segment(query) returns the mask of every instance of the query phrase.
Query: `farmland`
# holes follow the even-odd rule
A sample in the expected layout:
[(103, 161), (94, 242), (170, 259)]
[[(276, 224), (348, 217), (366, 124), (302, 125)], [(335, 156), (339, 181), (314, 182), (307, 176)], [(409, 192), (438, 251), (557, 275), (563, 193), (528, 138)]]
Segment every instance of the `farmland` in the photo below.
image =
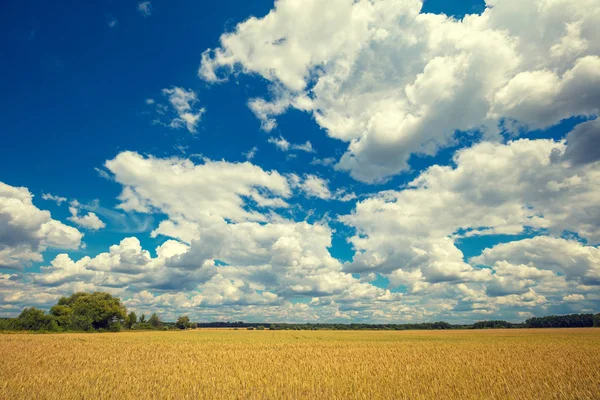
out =
[(395, 399), (446, 398), (455, 399), (508, 398), (531, 399), (537, 398), (600, 399), (600, 328), (574, 329), (427, 331), (291, 331), (193, 330), (174, 332), (134, 332), (91, 334), (0, 334), (0, 399), (37, 398), (41, 399), (144, 398), (261, 398), (328, 398)]

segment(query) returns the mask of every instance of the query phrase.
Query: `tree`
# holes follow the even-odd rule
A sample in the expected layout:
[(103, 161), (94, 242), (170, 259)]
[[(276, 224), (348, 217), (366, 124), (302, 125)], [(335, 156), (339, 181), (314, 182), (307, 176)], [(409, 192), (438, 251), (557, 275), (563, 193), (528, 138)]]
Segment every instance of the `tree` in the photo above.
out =
[(120, 299), (112, 297), (110, 294), (101, 292), (89, 293), (78, 292), (69, 297), (64, 297), (59, 300), (58, 304), (51, 309), (51, 314), (55, 316), (63, 328), (88, 331), (101, 329), (114, 330), (118, 328), (121, 322), (125, 320), (127, 316), (125, 307), (121, 303)]
[(128, 316), (126, 320), (126, 324), (125, 324), (128, 329), (130, 329), (135, 325), (137, 321), (137, 317), (135, 312), (132, 311)]
[(140, 323), (145, 323), (146, 321), (145, 316), (146, 315), (142, 314), (139, 320)]
[(593, 321), (594, 321), (593, 324), (594, 327), (600, 327), (600, 313), (596, 314), (595, 315)]
[(192, 325), (188, 316), (180, 316), (175, 324), (177, 328), (182, 329), (187, 329), (191, 327)]
[(54, 331), (58, 329), (57, 324), (53, 316), (49, 315), (45, 315), (44, 311), (33, 307), (29, 308), (25, 308), (21, 313), (17, 319), (17, 325), (20, 329), (27, 330), (49, 330)]
[(158, 329), (162, 328), (163, 324), (159, 317), (158, 317), (156, 313), (153, 313), (151, 317), (149, 318), (148, 323), (153, 327), (157, 329)]

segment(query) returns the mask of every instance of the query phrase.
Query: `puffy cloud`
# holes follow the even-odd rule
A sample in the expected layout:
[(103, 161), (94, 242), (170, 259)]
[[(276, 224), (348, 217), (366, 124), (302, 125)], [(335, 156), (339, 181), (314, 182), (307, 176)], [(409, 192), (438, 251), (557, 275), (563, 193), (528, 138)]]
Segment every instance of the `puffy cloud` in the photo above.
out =
[(124, 189), (120, 197), (121, 203), (119, 207), (124, 210), (146, 213), (155, 209), (160, 210), (174, 219), (181, 215), (189, 220), (200, 220), (208, 216), (214, 215), (234, 221), (256, 220), (263, 221), (267, 218), (261, 213), (247, 209), (245, 199), (251, 199), (258, 208), (269, 207), (287, 207), (287, 203), (282, 199), (291, 196), (291, 191), (286, 178), (276, 172), (267, 172), (249, 163), (232, 163), (207, 160), (202, 164), (197, 165), (188, 160), (178, 158), (160, 159), (142, 156), (132, 152), (122, 152), (114, 159), (106, 162), (106, 168), (112, 172), (116, 181), (123, 185)]
[(563, 297), (563, 301), (568, 302), (579, 302), (585, 300), (585, 296), (580, 294), (571, 294)]
[(27, 188), (10, 186), (0, 181), (0, 267), (11, 268), (21, 268), (33, 261), (42, 261), (41, 253), (49, 247), (63, 249), (75, 249), (79, 248), (83, 234), (76, 229), (51, 218), (50, 212), (38, 208), (32, 203), (33, 196)]
[(194, 111), (194, 106), (198, 101), (196, 93), (192, 90), (188, 90), (178, 87), (174, 87), (169, 89), (163, 89), (163, 94), (167, 96), (171, 105), (177, 114), (177, 117), (171, 120), (169, 127), (177, 129), (185, 126), (190, 133), (197, 133), (197, 127), (205, 111), (204, 107)]
[(286, 152), (290, 149), (290, 144), (287, 140), (280, 136), (279, 138), (271, 137), (268, 139), (268, 143), (274, 144), (279, 150)]
[(600, 24), (600, 6), (596, 0), (572, 1), (519, 0), (487, 1), (488, 8), (480, 15), (469, 15), (460, 20), (442, 15), (420, 13), (422, 2), (418, 0), (335, 0), (326, 2), (279, 0), (264, 18), (251, 17), (220, 37), (220, 48), (203, 52), (199, 75), (209, 82), (224, 80), (233, 71), (260, 75), (273, 84), (271, 100), (251, 99), (250, 106), (267, 131), (276, 126), (275, 117), (293, 108), (311, 113), (328, 135), (348, 143), (348, 148), (338, 164), (339, 169), (349, 171), (354, 178), (367, 182), (379, 181), (408, 168), (410, 154), (435, 154), (439, 148), (454, 143), (453, 132), (481, 130), (487, 138), (497, 137), (499, 123), (510, 130), (545, 128), (573, 115), (595, 116), (599, 114), (600, 78), (600, 37), (596, 26)]
[[(354, 285), (362, 283), (343, 271), (341, 263), (331, 256), (327, 248), (331, 246), (332, 230), (326, 225), (291, 221), (276, 214), (273, 210), (288, 206), (284, 199), (290, 197), (294, 190), (316, 197), (328, 199), (333, 197), (325, 180), (312, 175), (301, 178), (295, 175), (285, 177), (275, 172), (267, 172), (247, 162), (238, 164), (205, 160), (204, 164), (196, 165), (187, 160), (146, 158), (134, 153), (121, 153), (113, 160), (107, 161), (106, 166), (114, 175), (116, 181), (124, 185), (121, 208), (141, 212), (165, 213), (169, 218), (161, 222), (153, 234), (171, 237), (189, 244), (190, 249), (165, 259), (163, 268), (151, 274), (156, 278), (148, 287), (168, 291), (187, 289), (203, 292), (201, 287), (194, 289), (196, 283), (210, 280), (219, 274), (235, 286), (240, 279), (257, 291), (272, 291), (282, 298), (294, 296), (327, 296), (340, 295)], [(254, 295), (245, 298), (258, 298)]]
[(586, 122), (575, 127), (567, 136), (567, 140), (568, 146), (563, 155), (562, 159), (576, 166), (583, 165), (596, 162), (600, 160), (600, 119)]
[[(573, 232), (595, 243), (600, 241), (599, 221), (600, 211), (600, 171), (592, 165), (572, 169), (568, 164), (551, 161), (552, 154), (565, 152), (565, 143), (548, 140), (520, 140), (506, 144), (481, 143), (471, 148), (460, 150), (454, 157), (454, 167), (434, 166), (422, 173), (403, 190), (382, 192), (358, 203), (352, 214), (339, 217), (343, 223), (356, 229), (356, 235), (349, 239), (356, 251), (353, 261), (345, 264), (344, 271), (365, 274), (376, 272), (387, 275), (393, 285), (405, 285), (413, 292), (427, 291), (437, 284), (447, 282), (490, 283), (488, 294), (525, 293), (532, 284), (515, 281), (548, 277), (545, 273), (527, 278), (513, 274), (508, 277), (509, 266), (496, 265), (496, 261), (506, 261), (516, 266), (530, 263), (525, 259), (485, 256), (493, 250), (486, 250), (481, 257), (472, 259), (470, 265), (464, 261), (464, 256), (454, 242), (464, 237), (499, 234), (519, 234), (528, 229), (543, 230), (559, 236), (565, 231)], [(532, 248), (545, 243), (547, 258), (572, 258), (574, 254), (562, 250), (557, 244), (570, 242), (541, 237), (529, 242), (525, 241), (499, 245), (499, 249), (516, 247), (515, 253), (529, 255), (533, 252), (521, 247), (530, 242)], [(569, 280), (574, 268), (579, 270), (576, 275), (584, 285), (592, 285), (598, 273), (579, 261), (563, 271)], [(587, 247), (583, 254), (595, 254), (596, 247)], [(478, 268), (480, 263), (494, 268)], [(589, 261), (587, 265), (596, 265), (598, 261)]]
[(95, 231), (106, 227), (105, 223), (93, 212), (89, 211), (86, 215), (79, 216), (79, 208), (80, 204), (76, 201), (72, 201), (69, 210), (72, 216), (67, 219), (79, 226), (83, 227), (87, 229)]
[[(567, 280), (574, 280), (584, 285), (595, 286), (600, 285), (600, 249), (592, 246), (587, 246), (575, 241), (544, 236), (533, 237), (535, 238), (499, 244), (491, 248), (485, 249), (480, 256), (475, 257), (470, 260), (471, 263), (489, 265), (508, 263), (522, 266), (515, 269), (521, 274), (525, 274), (529, 271), (536, 271), (540, 270), (539, 274), (545, 274), (541, 271), (554, 271), (564, 275)], [(538, 278), (541, 276), (533, 276), (521, 275), (522, 278)]]
[(326, 200), (333, 198), (332, 194), (328, 187), (328, 181), (324, 179), (317, 176), (311, 174), (307, 174), (302, 178), (294, 174), (290, 175), (290, 180), (293, 186), (298, 188), (308, 197), (314, 197)]
[(522, 72), (517, 75), (496, 93), (493, 106), (490, 110), (490, 116), (496, 119), (506, 118), (505, 127), (512, 131), (523, 125), (528, 129), (542, 129), (556, 124), (562, 120), (574, 115), (597, 116), (600, 112), (600, 56), (586, 56), (576, 61), (572, 69), (567, 71), (561, 76), (547, 69)]

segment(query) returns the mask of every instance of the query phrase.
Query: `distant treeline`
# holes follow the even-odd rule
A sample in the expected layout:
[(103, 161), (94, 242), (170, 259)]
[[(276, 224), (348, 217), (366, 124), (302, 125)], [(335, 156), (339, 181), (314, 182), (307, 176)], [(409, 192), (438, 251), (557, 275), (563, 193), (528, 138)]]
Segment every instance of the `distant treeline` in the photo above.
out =
[(0, 331), (37, 331), (44, 332), (91, 331), (150, 330), (186, 329), (195, 328), (219, 328), (259, 330), (429, 330), (469, 329), (532, 328), (600, 327), (600, 314), (577, 314), (531, 318), (522, 323), (512, 323), (500, 320), (481, 321), (471, 324), (451, 324), (443, 321), (430, 323), (402, 324), (336, 324), (321, 323), (317, 324), (307, 323), (302, 324), (226, 322), (192, 323), (187, 315), (179, 317), (176, 322), (164, 322), (155, 312), (148, 318), (143, 314), (138, 318), (135, 312), (128, 313), (120, 299), (103, 292), (89, 293), (80, 292), (67, 297), (62, 297), (47, 315), (43, 310), (32, 308), (25, 308), (17, 318), (0, 318)]
[(447, 330), (470, 329), (507, 329), (530, 328), (555, 328), (578, 327), (600, 327), (600, 314), (573, 314), (571, 315), (542, 317), (529, 319), (523, 323), (513, 323), (501, 320), (478, 321), (472, 324), (451, 324), (443, 321), (430, 323), (400, 324), (336, 324), (320, 323), (316, 324), (308, 323), (300, 324), (278, 323), (260, 323), (226, 322), (197, 323), (200, 328), (258, 329), (281, 330)]

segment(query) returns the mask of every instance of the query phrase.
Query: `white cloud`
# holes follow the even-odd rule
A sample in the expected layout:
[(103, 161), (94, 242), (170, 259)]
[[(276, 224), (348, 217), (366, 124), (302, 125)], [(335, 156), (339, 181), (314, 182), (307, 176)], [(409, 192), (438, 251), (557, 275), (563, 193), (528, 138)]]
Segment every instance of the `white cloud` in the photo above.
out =
[(163, 89), (163, 94), (168, 97), (169, 102), (177, 114), (176, 118), (172, 119), (169, 125), (172, 128), (178, 129), (184, 126), (191, 133), (197, 133), (197, 128), (202, 116), (205, 112), (205, 108), (193, 109), (198, 100), (196, 93), (192, 90), (188, 90), (178, 87), (173, 87), (169, 89)]
[(161, 159), (145, 157), (133, 152), (122, 152), (115, 159), (107, 161), (105, 165), (114, 175), (114, 179), (125, 187), (120, 197), (121, 203), (119, 207), (124, 210), (146, 213), (158, 209), (175, 219), (180, 216), (190, 220), (198, 220), (214, 215), (234, 221), (252, 220), (263, 221), (267, 219), (262, 213), (246, 208), (245, 198), (252, 200), (258, 208), (287, 207), (287, 203), (283, 199), (290, 196), (291, 192), (286, 178), (274, 171), (268, 172), (247, 162), (241, 163), (230, 163), (223, 161), (213, 161), (205, 159), (203, 164), (195, 164), (189, 160), (177, 158)]
[(149, 17), (151, 15), (152, 11), (152, 6), (150, 1), (144, 1), (137, 4), (137, 8), (138, 12), (145, 17)]
[(312, 165), (321, 165), (327, 167), (331, 166), (336, 163), (336, 159), (332, 157), (328, 157), (323, 159), (314, 158), (310, 163)]
[(79, 226), (83, 227), (87, 229), (96, 231), (106, 227), (105, 223), (93, 212), (89, 211), (86, 215), (79, 215), (80, 205), (77, 201), (72, 201), (69, 210), (72, 216), (67, 219)]
[(422, 2), (418, 0), (358, 0), (306, 1), (278, 0), (269, 14), (262, 18), (251, 17), (220, 37), (220, 47), (203, 53), (199, 75), (210, 82), (226, 79), (229, 73), (258, 74), (272, 83), (271, 100), (251, 99), (250, 106), (268, 132), (276, 125), (275, 117), (293, 108), (311, 113), (328, 135), (348, 143), (347, 151), (338, 164), (339, 169), (349, 171), (354, 178), (367, 182), (379, 181), (410, 167), (406, 164), (411, 154), (435, 154), (439, 148), (452, 144), (454, 131), (481, 130), (486, 138), (497, 138), (499, 122), (510, 130), (545, 128), (573, 115), (593, 116), (600, 114), (600, 36), (595, 26), (600, 25), (600, 4), (595, 0), (572, 1), (518, 0), (489, 1), (485, 12), (458, 20), (442, 15), (420, 13)]
[(326, 200), (333, 198), (332, 194), (328, 187), (328, 181), (315, 175), (307, 174), (302, 178), (296, 175), (291, 175), (290, 180), (293, 186), (298, 188), (308, 197), (314, 197)]
[(258, 151), (258, 149), (256, 146), (244, 153), (243, 154), (249, 162), (250, 161), (255, 157), (255, 156)]
[(79, 248), (83, 234), (76, 229), (51, 218), (50, 212), (38, 208), (32, 203), (33, 196), (27, 188), (10, 186), (0, 182), (0, 267), (11, 268), (21, 268), (34, 261), (43, 261), (41, 253), (49, 247), (61, 249), (75, 249)]
[(298, 144), (292, 145), (292, 149), (293, 149), (310, 153), (314, 153), (316, 152), (313, 147), (310, 141), (307, 141), (303, 144)]
[(311, 142), (307, 141), (302, 144), (293, 144), (291, 143), (281, 136), (279, 138), (271, 137), (268, 139), (268, 143), (273, 144), (277, 147), (280, 151), (287, 152), (291, 150), (295, 150), (302, 151), (310, 153), (314, 153), (316, 152), (313, 147)]
[[(600, 285), (600, 249), (592, 246), (585, 246), (578, 242), (557, 238), (539, 236), (534, 238), (499, 244), (491, 248), (485, 249), (480, 256), (474, 257), (469, 261), (474, 264), (494, 265), (504, 261), (512, 264), (533, 267), (539, 270), (546, 270), (558, 272), (568, 280), (573, 280), (585, 285)], [(519, 271), (525, 271), (525, 267), (521, 267)]]
[(580, 294), (572, 294), (563, 297), (563, 301), (568, 302), (579, 302), (585, 300), (585, 296), (584, 296)]
[[(520, 140), (504, 145), (500, 144), (482, 143), (459, 151), (454, 158), (455, 167), (432, 166), (402, 190), (383, 192), (358, 203), (352, 214), (339, 217), (341, 221), (358, 231), (350, 240), (356, 251), (353, 261), (345, 265), (345, 271), (365, 274), (375, 272), (386, 274), (394, 285), (405, 285), (415, 292), (432, 289), (433, 284), (447, 282), (489, 282), (498, 285), (502, 283), (492, 277), (494, 270), (475, 268), (476, 264), (495, 265), (494, 260), (474, 258), (471, 266), (464, 261), (464, 256), (454, 243), (463, 237), (504, 234), (516, 235), (528, 229), (545, 230), (558, 237), (565, 231), (574, 232), (594, 243), (600, 242), (600, 171), (592, 164), (579, 168), (572, 168), (567, 164), (551, 161), (552, 154), (564, 152), (564, 143), (547, 140)], [(557, 246), (548, 246), (548, 257), (561, 260), (561, 249)], [(507, 261), (514, 265), (528, 264), (526, 260), (497, 258), (497, 261)], [(582, 281), (589, 285), (595, 278), (595, 273), (581, 274)], [(522, 254), (532, 253), (521, 249)], [(536, 238), (540, 243), (546, 239)], [(592, 246), (589, 251), (597, 251)]]
[(147, 105), (151, 105), (155, 104), (155, 100), (152, 98), (147, 98), (145, 101), (145, 102)]
[(53, 195), (49, 193), (43, 193), (42, 195), (42, 199), (46, 200), (53, 201), (59, 206), (64, 202), (68, 201), (67, 200), (67, 198), (55, 195)]
[(98, 175), (102, 178), (108, 180), (112, 180), (112, 178), (109, 173), (102, 169), (97, 167), (93, 169), (98, 173)]
[(271, 137), (268, 139), (268, 143), (273, 144), (280, 150), (284, 152), (287, 152), (290, 148), (290, 143), (285, 139), (281, 136), (279, 138)]

